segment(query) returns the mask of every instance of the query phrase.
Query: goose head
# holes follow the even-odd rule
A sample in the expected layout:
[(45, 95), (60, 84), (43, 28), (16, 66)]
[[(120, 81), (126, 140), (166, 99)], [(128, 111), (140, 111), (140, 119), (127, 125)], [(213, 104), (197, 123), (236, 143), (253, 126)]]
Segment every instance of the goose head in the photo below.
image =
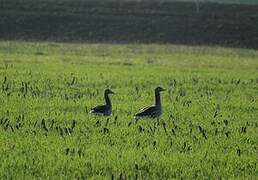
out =
[(155, 91), (157, 93), (167, 90), (163, 88), (159, 86), (159, 87), (156, 88)]
[(114, 92), (109, 89), (105, 89), (105, 94), (114, 94)]

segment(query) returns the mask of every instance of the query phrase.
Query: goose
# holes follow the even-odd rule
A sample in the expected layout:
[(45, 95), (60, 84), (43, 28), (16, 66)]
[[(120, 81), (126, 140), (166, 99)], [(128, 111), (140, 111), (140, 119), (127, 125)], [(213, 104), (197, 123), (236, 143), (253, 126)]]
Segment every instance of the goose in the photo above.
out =
[(155, 104), (151, 106), (147, 107), (146, 107), (142, 109), (137, 113), (136, 112), (135, 117), (138, 121), (139, 118), (145, 118), (143, 117), (152, 118), (159, 118), (162, 113), (161, 101), (160, 96), (160, 92), (161, 92), (166, 90), (161, 87), (157, 87), (156, 89), (155, 87)]
[(106, 104), (104, 105), (100, 105), (93, 108), (92, 107), (90, 113), (98, 115), (110, 116), (112, 112), (112, 106), (111, 101), (109, 95), (110, 94), (114, 94), (114, 92), (109, 89), (105, 89), (104, 93), (104, 97)]

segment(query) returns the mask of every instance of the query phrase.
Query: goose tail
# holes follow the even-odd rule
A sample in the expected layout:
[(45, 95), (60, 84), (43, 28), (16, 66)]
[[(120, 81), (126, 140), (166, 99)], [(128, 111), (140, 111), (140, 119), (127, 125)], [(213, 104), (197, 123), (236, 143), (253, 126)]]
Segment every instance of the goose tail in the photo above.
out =
[(91, 114), (94, 114), (95, 113), (94, 109), (92, 109), (88, 112)]

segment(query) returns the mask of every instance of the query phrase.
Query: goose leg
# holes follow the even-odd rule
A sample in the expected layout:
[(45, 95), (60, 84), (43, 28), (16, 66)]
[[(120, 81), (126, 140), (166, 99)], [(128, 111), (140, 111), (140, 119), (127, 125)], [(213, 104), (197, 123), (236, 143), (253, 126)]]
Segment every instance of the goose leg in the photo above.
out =
[(154, 134), (157, 128), (157, 122), (155, 121), (153, 125), (153, 129), (154, 133), (153, 131)]
[(128, 127), (132, 125), (134, 123), (135, 125), (138, 121), (137, 117), (136, 119), (132, 119), (128, 124)]
[(158, 127), (160, 124), (160, 120), (161, 119), (157, 118), (157, 123)]
[(136, 125), (139, 120), (139, 118), (135, 118), (135, 123)]

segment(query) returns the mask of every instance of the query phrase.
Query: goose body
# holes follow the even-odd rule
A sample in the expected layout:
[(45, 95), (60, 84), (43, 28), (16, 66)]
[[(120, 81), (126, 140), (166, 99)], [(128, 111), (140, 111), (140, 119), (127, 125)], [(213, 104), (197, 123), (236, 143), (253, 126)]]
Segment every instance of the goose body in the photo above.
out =
[(151, 118), (158, 118), (162, 113), (162, 109), (160, 96), (160, 92), (166, 90), (160, 87), (157, 87), (155, 90), (155, 104), (151, 106), (147, 107), (146, 107), (142, 109), (137, 113), (135, 115), (136, 118), (142, 118), (146, 117)]
[(91, 108), (91, 109), (90, 113), (98, 115), (110, 116), (112, 113), (112, 106), (111, 101), (109, 95), (110, 94), (114, 94), (114, 92), (109, 89), (106, 89), (104, 92), (104, 98), (106, 103), (105, 105), (101, 105)]
[(162, 113), (162, 109), (155, 106), (156, 105), (151, 105), (153, 106), (146, 107), (142, 109), (136, 114), (135, 113), (135, 117), (145, 117), (154, 118), (159, 117)]

